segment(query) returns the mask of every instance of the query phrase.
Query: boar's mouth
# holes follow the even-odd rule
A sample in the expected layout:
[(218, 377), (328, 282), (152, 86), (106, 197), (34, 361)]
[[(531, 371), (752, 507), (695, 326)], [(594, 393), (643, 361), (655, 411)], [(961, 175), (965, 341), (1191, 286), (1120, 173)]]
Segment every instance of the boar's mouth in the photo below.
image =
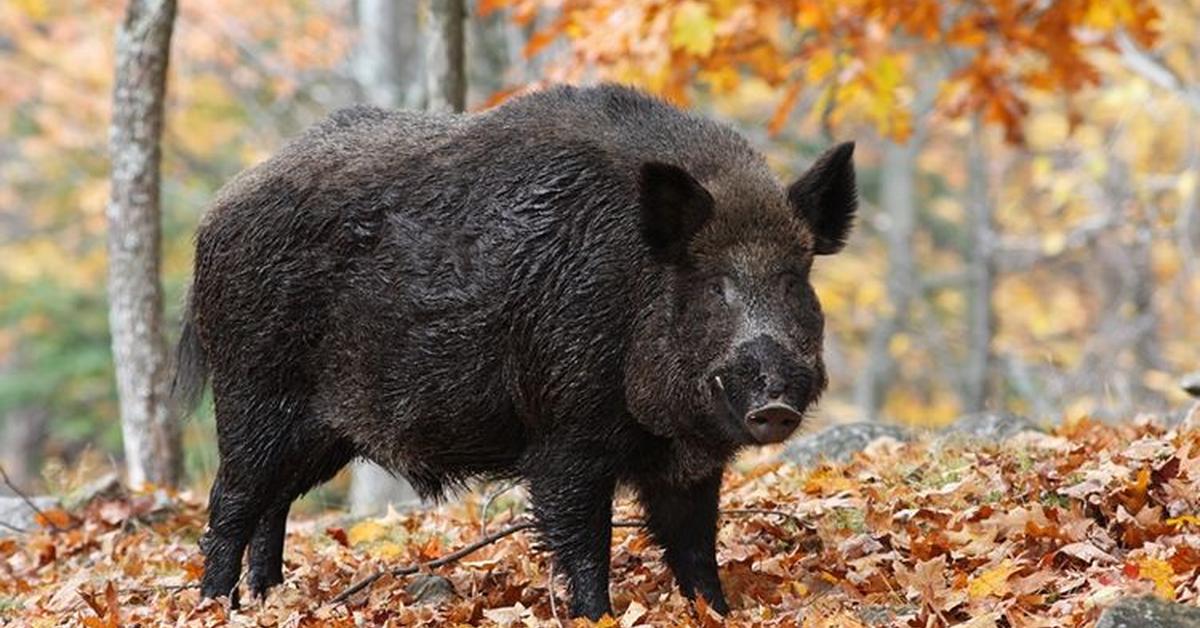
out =
[(711, 383), (720, 401), (730, 420), (742, 424), (753, 441), (763, 445), (783, 442), (793, 433), (803, 419), (805, 413), (780, 400), (776, 400), (750, 411), (743, 417), (737, 412), (720, 377), (715, 375)]

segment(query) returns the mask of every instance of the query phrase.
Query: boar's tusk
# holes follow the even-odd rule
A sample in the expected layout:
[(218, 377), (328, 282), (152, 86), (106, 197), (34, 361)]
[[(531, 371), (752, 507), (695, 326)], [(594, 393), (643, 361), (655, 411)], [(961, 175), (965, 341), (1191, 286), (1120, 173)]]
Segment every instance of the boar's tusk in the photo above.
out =
[(715, 387), (717, 388), (720, 397), (726, 410), (727, 410), (731, 418), (737, 418), (737, 414), (734, 408), (726, 390), (719, 376), (714, 376)]

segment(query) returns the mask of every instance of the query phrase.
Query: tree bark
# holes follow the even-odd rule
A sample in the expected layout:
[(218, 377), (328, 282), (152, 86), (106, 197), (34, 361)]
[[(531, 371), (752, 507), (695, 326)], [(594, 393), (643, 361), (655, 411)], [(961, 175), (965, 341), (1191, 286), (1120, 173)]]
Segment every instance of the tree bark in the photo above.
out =
[(465, 9), (463, 0), (423, 0), (425, 23), (428, 27), (425, 33), (425, 86), (427, 97), (427, 107), (430, 111), (451, 112), (461, 112), (465, 107), (466, 86), (464, 60), (465, 54), (464, 27)]
[(856, 401), (865, 419), (875, 420), (879, 418), (895, 368), (895, 362), (890, 350), (892, 338), (905, 326), (910, 306), (920, 284), (912, 251), (912, 241), (916, 224), (915, 182), (916, 172), (916, 157), (919, 150), (919, 141), (915, 137), (903, 145), (887, 140), (884, 145), (881, 177), (880, 206), (886, 221), (885, 239), (888, 252), (888, 265), (886, 281), (888, 301), (887, 309), (873, 329), (869, 339), (865, 368), (857, 382)]
[[(14, 484), (25, 490), (35, 490), (42, 459), (43, 447), (47, 436), (48, 410), (37, 403), (19, 402), (0, 415), (0, 462)], [(7, 355), (0, 354), (0, 377), (17, 372), (25, 366), (22, 349), (19, 344)], [(11, 491), (6, 487), (0, 485), (0, 495), (6, 495)]]
[(174, 0), (130, 0), (116, 38), (116, 69), (109, 143), (111, 163), (111, 190), (106, 212), (107, 224), (109, 318), (129, 484), (138, 488), (148, 482), (164, 486), (176, 486), (180, 476), (180, 431), (169, 404), (168, 363), (163, 334), (162, 290), (160, 283), (160, 140), (163, 126), (166, 73), (176, 4)]
[(990, 382), (995, 364), (992, 342), (996, 326), (996, 319), (992, 298), (995, 281), (995, 228), (988, 182), (988, 166), (983, 125), (977, 120), (973, 123), (971, 136), (968, 140), (966, 205), (968, 213), (968, 241), (970, 245), (966, 255), (968, 276), (967, 315), (967, 352), (963, 372), (962, 393), (963, 409), (969, 412), (982, 412), (986, 407), (990, 392)]
[(366, 101), (379, 107), (420, 109), (424, 107), (423, 59), (417, 5), (411, 2), (396, 2), (392, 0), (358, 0), (355, 4), (360, 42), (353, 61), (354, 74)]

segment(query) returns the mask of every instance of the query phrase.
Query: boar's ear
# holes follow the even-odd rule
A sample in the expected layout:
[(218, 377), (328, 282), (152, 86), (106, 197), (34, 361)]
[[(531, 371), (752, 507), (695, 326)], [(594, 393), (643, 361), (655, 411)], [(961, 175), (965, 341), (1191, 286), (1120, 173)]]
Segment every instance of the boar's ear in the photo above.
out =
[(686, 243), (711, 218), (714, 202), (712, 196), (702, 185), (683, 168), (659, 162), (648, 162), (642, 165), (639, 175), (639, 192), (643, 235), (655, 254), (665, 259), (676, 259), (681, 256)]
[(828, 150), (794, 183), (788, 189), (788, 199), (791, 206), (809, 226), (815, 237), (815, 253), (824, 255), (836, 253), (842, 249), (851, 231), (857, 206), (857, 194), (853, 161), (854, 142), (847, 142)]

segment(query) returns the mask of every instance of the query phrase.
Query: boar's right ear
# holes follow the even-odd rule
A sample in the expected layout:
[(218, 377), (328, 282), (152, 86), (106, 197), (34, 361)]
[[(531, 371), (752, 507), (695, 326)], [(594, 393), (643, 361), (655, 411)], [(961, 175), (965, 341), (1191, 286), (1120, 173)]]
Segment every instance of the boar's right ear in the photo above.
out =
[(714, 202), (713, 197), (702, 185), (683, 168), (659, 162), (647, 162), (641, 166), (638, 184), (643, 236), (656, 255), (664, 260), (677, 261), (682, 255), (687, 242), (712, 217)]

